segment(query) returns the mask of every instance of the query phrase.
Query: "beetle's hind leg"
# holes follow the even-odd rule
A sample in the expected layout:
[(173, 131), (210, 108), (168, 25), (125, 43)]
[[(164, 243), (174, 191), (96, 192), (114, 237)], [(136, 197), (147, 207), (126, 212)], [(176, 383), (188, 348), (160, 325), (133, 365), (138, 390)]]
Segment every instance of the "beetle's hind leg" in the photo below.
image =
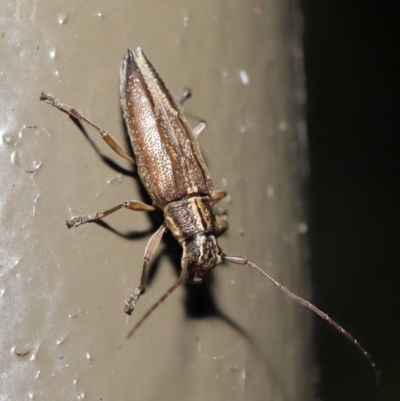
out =
[[(207, 124), (205, 120), (185, 111), (184, 114), (191, 119), (197, 121), (198, 125), (193, 128), (192, 132), (196, 140), (200, 138), (200, 137), (205, 131), (207, 127)], [(176, 100), (178, 104), (182, 107), (185, 101), (189, 99), (192, 95), (191, 89), (186, 87), (180, 96), (177, 100)]]
[(119, 155), (132, 163), (135, 163), (135, 159), (125, 151), (115, 138), (89, 120), (73, 107), (67, 105), (56, 98), (50, 94), (46, 94), (42, 92), (40, 96), (40, 99), (64, 112), (73, 118), (79, 121), (83, 122), (87, 124), (99, 132), (103, 140)]
[(126, 300), (124, 308), (124, 312), (130, 315), (133, 311), (139, 298), (145, 287), (147, 267), (155, 252), (158, 247), (166, 228), (165, 228), (164, 223), (152, 236), (148, 242), (145, 250), (144, 257), (144, 264), (143, 262), (141, 277), (138, 285), (130, 297)]
[(148, 205), (142, 202), (134, 200), (135, 201), (127, 201), (120, 204), (114, 207), (103, 212), (99, 212), (94, 214), (83, 215), (74, 217), (66, 221), (67, 226), (68, 228), (77, 227), (85, 223), (94, 222), (103, 218), (123, 208), (135, 211), (151, 212), (156, 210), (155, 206)]

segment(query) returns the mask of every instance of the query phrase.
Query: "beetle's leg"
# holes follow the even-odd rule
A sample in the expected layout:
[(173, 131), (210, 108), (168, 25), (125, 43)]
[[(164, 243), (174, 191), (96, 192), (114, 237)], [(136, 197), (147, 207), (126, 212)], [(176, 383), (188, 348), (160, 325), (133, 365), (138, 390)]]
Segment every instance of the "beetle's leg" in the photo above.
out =
[(66, 221), (67, 227), (70, 228), (79, 226), (83, 224), (99, 220), (123, 208), (135, 211), (140, 211), (149, 212), (157, 210), (154, 206), (148, 205), (142, 202), (134, 200), (135, 201), (127, 201), (120, 204), (114, 207), (103, 212), (99, 212), (94, 214), (83, 215), (74, 217)]
[(189, 99), (192, 95), (191, 89), (187, 87), (185, 87), (179, 98), (179, 99), (176, 100), (179, 105), (182, 106), (183, 106), (184, 102)]
[(218, 228), (217, 226), (216, 236), (218, 237), (223, 234), (227, 229), (228, 231), (229, 225), (228, 221), (221, 218), (217, 217), (217, 222)]
[[(222, 219), (221, 216), (225, 216), (226, 219), (227, 215), (227, 211), (219, 208), (215, 208), (214, 212), (217, 217), (217, 222), (220, 227), (221, 225), (221, 230), (217, 230), (217, 236), (219, 236), (228, 229), (229, 226), (226, 220)], [(221, 191), (216, 191), (212, 193), (210, 197), (211, 203), (213, 206), (222, 199), (226, 197), (228, 195), (226, 191), (220, 190)]]
[(125, 339), (125, 341), (129, 339), (134, 333), (144, 322), (154, 311), (168, 296), (186, 280), (187, 276), (188, 265), (189, 263), (188, 259), (184, 258), (182, 261), (182, 268), (180, 276), (178, 280), (157, 300), (128, 333)]
[(103, 140), (119, 155), (132, 163), (135, 163), (135, 159), (125, 151), (115, 138), (89, 120), (73, 107), (67, 105), (61, 102), (61, 101), (50, 94), (45, 94), (42, 92), (40, 96), (40, 99), (64, 112), (70, 116), (74, 118), (87, 124), (99, 132)]
[(144, 264), (143, 262), (141, 277), (138, 285), (134, 291), (129, 298), (125, 301), (124, 312), (131, 315), (140, 296), (145, 287), (146, 277), (146, 272), (149, 261), (151, 260), (159, 244), (164, 233), (166, 228), (164, 224), (152, 235), (145, 249), (144, 256)]
[(225, 191), (221, 190), (220, 191), (216, 191), (211, 194), (210, 198), (213, 205), (220, 201), (220, 200), (224, 198), (229, 194)]
[(205, 131), (207, 127), (207, 123), (205, 121), (201, 120), (201, 122), (195, 127), (194, 127), (192, 131), (194, 136), (196, 140), (200, 138), (201, 136)]
[[(184, 114), (191, 119), (197, 121), (198, 125), (192, 129), (193, 134), (196, 140), (200, 138), (200, 137), (204, 132), (207, 127), (207, 124), (205, 120), (185, 111)], [(191, 90), (190, 88), (185, 88), (184, 90), (177, 101), (177, 103), (181, 106), (183, 106), (184, 102), (189, 99), (192, 95)]]

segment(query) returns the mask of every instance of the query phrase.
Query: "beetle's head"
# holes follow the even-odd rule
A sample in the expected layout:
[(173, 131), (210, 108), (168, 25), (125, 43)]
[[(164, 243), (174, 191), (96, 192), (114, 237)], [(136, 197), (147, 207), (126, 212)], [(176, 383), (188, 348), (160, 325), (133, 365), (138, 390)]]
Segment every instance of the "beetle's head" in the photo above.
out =
[(204, 275), (217, 265), (222, 262), (221, 250), (214, 235), (211, 233), (199, 233), (201, 234), (196, 234), (186, 239), (183, 243), (183, 258), (187, 259), (189, 263), (188, 265), (187, 280), (188, 284), (198, 284), (202, 282)]

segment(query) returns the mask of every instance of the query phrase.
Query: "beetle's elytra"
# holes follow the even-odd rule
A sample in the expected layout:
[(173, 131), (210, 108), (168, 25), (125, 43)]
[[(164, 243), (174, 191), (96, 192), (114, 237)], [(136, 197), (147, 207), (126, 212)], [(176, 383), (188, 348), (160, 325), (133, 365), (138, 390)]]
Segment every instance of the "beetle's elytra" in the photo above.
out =
[(69, 228), (98, 220), (122, 208), (148, 212), (160, 209), (164, 212), (164, 223), (151, 237), (145, 250), (141, 276), (138, 286), (125, 303), (125, 312), (131, 314), (145, 286), (147, 265), (153, 256), (165, 231), (169, 229), (183, 249), (180, 277), (154, 305), (145, 314), (128, 333), (127, 338), (131, 337), (137, 329), (168, 295), (183, 283), (201, 283), (203, 276), (217, 265), (225, 261), (253, 267), (265, 276), (279, 289), (293, 299), (314, 312), (333, 326), (348, 339), (353, 342), (367, 359), (378, 377), (378, 371), (370, 356), (354, 337), (311, 303), (291, 292), (256, 265), (245, 258), (237, 256), (229, 256), (223, 253), (216, 238), (228, 229), (228, 223), (216, 216), (212, 206), (227, 195), (225, 191), (213, 191), (213, 184), (201, 153), (197, 140), (207, 126), (203, 121), (192, 130), (182, 112), (181, 103), (174, 100), (166, 86), (139, 47), (135, 54), (129, 49), (122, 62), (120, 91), (123, 114), (133, 150), (134, 158), (125, 152), (114, 138), (87, 119), (74, 108), (63, 103), (51, 95), (42, 93), (40, 98), (64, 112), (96, 129), (111, 148), (122, 157), (136, 164), (140, 178), (153, 201), (152, 206), (136, 200), (123, 202), (112, 208), (103, 212), (75, 217), (66, 222)]

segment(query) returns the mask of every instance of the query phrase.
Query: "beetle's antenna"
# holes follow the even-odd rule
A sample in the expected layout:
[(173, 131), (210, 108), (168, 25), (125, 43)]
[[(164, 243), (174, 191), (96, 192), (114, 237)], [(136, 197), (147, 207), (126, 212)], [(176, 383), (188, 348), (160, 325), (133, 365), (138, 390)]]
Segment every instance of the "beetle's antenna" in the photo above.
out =
[(343, 335), (356, 346), (368, 361), (374, 371), (376, 377), (377, 385), (379, 382), (379, 377), (380, 373), (370, 355), (362, 345), (348, 332), (341, 326), (332, 319), (326, 314), (308, 301), (293, 293), (273, 278), (267, 273), (256, 265), (248, 260), (242, 257), (234, 256), (230, 256), (223, 254), (222, 259), (235, 264), (243, 265), (247, 265), (254, 268), (269, 279), (276, 287), (291, 298), (307, 308), (311, 310), (334, 327), (337, 331)]
[(141, 318), (132, 328), (128, 333), (124, 341), (121, 345), (122, 346), (128, 339), (132, 337), (135, 332), (147, 319), (162, 302), (177, 288), (185, 281), (187, 274), (188, 261), (186, 257), (181, 264), (183, 264), (181, 274), (178, 280), (155, 302)]

